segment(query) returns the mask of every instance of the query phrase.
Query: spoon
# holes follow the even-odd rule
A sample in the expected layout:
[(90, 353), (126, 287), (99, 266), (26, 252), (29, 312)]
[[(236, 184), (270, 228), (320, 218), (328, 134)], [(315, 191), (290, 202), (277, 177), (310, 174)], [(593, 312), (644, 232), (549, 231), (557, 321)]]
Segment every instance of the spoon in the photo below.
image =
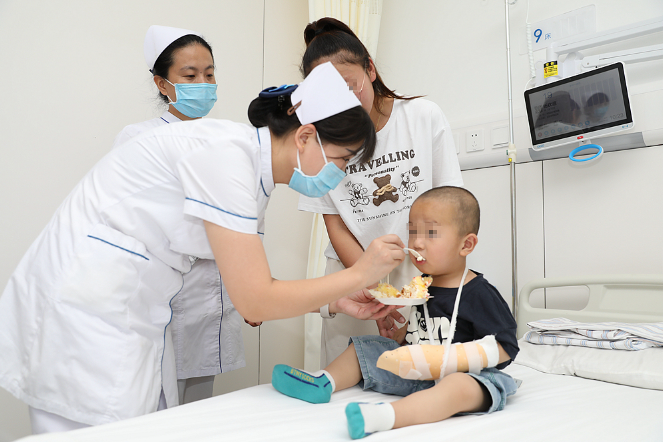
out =
[(425, 261), (425, 258), (420, 254), (416, 251), (410, 248), (404, 248), (404, 250), (407, 254), (408, 251), (415, 257), (418, 262)]

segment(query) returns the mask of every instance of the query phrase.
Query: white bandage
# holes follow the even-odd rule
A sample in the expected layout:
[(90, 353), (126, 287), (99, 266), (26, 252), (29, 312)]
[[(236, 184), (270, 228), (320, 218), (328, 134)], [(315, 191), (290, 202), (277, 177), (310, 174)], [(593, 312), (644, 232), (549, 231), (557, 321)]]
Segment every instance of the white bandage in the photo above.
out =
[[(395, 350), (383, 353), (378, 360), (377, 367), (391, 372), (405, 379), (424, 380), (433, 380), (441, 378), (441, 372), (445, 350), (443, 345), (411, 345), (401, 347)], [(444, 375), (460, 371), (464, 372), (479, 373), (483, 368), (496, 366), (499, 361), (499, 350), (494, 336), (490, 335), (479, 340), (466, 343), (459, 343), (451, 346), (447, 364)]]
[[(408, 347), (411, 355), (414, 368), (419, 375), (415, 379), (421, 378), (424, 379), (430, 378), (431, 376), (430, 368), (425, 355), (423, 351), (420, 346), (412, 346), (413, 348)], [(413, 374), (409, 372), (405, 374), (407, 379), (411, 379)], [(401, 368), (399, 364), (399, 372)], [(404, 377), (400, 373), (399, 376)]]

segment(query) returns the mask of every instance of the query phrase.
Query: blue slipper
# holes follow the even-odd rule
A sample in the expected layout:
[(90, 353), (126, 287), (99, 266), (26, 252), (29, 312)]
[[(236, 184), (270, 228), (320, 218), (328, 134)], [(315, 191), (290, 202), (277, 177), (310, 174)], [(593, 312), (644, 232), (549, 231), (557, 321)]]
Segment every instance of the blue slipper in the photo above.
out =
[(279, 364), (274, 367), (272, 375), (272, 385), (278, 391), (288, 396), (312, 403), (326, 403), (330, 401), (332, 392), (332, 388), (331, 383), (326, 375), (322, 374), (317, 377), (311, 375), (298, 369), (283, 364)]

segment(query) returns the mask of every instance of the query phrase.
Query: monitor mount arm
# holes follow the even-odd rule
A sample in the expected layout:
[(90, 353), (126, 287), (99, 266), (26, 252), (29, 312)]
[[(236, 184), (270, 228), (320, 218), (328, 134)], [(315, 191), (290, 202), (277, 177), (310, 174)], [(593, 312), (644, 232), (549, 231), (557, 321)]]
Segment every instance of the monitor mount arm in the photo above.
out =
[(663, 31), (663, 16), (647, 20), (580, 37), (572, 37), (552, 43), (546, 50), (546, 62), (557, 62), (560, 55), (566, 55), (564, 61), (558, 65), (558, 75), (544, 79), (543, 66), (543, 61), (536, 62), (536, 86), (548, 83), (605, 65), (617, 62), (632, 63), (648, 61), (663, 58), (663, 44), (649, 46), (585, 57), (580, 51), (586, 49)]

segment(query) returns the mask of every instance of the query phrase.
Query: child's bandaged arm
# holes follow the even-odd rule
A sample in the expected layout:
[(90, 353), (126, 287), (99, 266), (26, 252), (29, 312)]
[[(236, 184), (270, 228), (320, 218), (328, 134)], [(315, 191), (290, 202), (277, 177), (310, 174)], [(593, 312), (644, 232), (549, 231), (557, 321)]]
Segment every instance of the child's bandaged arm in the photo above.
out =
[[(433, 380), (441, 378), (441, 371), (443, 363), (445, 349), (443, 345), (408, 345), (382, 354), (378, 359), (377, 367), (386, 370), (406, 379), (425, 380)], [(456, 372), (466, 372), (479, 373), (483, 368), (494, 367), (512, 359), (491, 334), (479, 340), (463, 343), (452, 344), (448, 362), (444, 375)]]

